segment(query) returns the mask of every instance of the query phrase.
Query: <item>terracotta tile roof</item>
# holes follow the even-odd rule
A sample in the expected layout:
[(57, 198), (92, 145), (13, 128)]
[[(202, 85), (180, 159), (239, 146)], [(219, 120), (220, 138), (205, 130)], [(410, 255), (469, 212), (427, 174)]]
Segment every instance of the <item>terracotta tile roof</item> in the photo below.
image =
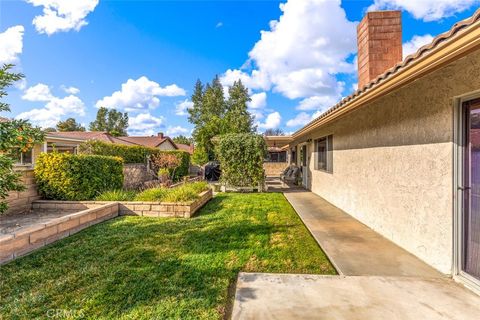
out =
[[(123, 142), (132, 144), (145, 146), (150, 147), (157, 147), (161, 144), (170, 139), (169, 137), (149, 136), (124, 136), (120, 137), (115, 138)], [(175, 145), (174, 143), (171, 144)]]
[(9, 119), (4, 117), (0, 117), (0, 123), (9, 122), (10, 120)]
[(69, 138), (83, 140), (88, 140), (92, 139), (112, 143), (112, 139), (113, 137), (106, 132), (94, 132), (84, 131), (86, 132), (78, 131), (73, 131), (69, 132), (52, 132), (48, 133), (48, 136), (51, 136), (61, 138)]
[(186, 151), (190, 153), (191, 154), (193, 154), (194, 150), (194, 149), (193, 145), (189, 145), (176, 143), (175, 144), (178, 148), (180, 150)]
[[(408, 67), (416, 61), (429, 55), (437, 49), (441, 44), (450, 42), (459, 32), (467, 28), (480, 20), (480, 9), (478, 9), (471, 17), (454, 24), (450, 30), (435, 37), (430, 44), (425, 45), (418, 49), (415, 53), (408, 55), (405, 59), (386, 71), (375, 79), (368, 83), (363, 87), (358, 89), (352, 94), (344, 98), (338, 103), (304, 126), (304, 128), (323, 118), (346, 105), (353, 100), (359, 97), (372, 88), (380, 86), (393, 75)], [(303, 129), (299, 129), (293, 134), (295, 135)]]

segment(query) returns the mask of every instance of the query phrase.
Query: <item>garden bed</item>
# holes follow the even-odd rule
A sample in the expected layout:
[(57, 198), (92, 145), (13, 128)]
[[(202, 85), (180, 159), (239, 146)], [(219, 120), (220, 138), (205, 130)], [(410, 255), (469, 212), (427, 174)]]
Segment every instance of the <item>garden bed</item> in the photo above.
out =
[(166, 202), (144, 201), (67, 201), (45, 200), (40, 200), (32, 202), (32, 209), (37, 212), (49, 212), (63, 210), (61, 211), (74, 212), (86, 209), (99, 207), (106, 204), (113, 203), (119, 203), (119, 215), (133, 215), (153, 217), (178, 217), (189, 218), (193, 216), (196, 212), (201, 207), (212, 198), (213, 194), (211, 188), (206, 191), (203, 191), (196, 200), (184, 202)]

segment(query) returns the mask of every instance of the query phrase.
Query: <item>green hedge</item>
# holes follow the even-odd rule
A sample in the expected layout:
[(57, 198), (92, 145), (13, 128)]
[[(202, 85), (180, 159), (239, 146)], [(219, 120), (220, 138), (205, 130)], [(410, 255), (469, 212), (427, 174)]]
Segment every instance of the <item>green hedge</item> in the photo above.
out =
[(123, 185), (123, 159), (116, 157), (89, 155), (74, 155), (67, 153), (57, 153), (41, 153), (38, 158), (35, 165), (35, 178), (40, 193), (44, 198), (58, 200), (88, 200), (93, 199), (104, 191), (114, 189), (121, 189)]
[(190, 155), (188, 152), (181, 150), (169, 150), (167, 151), (154, 148), (139, 146), (131, 146), (107, 143), (94, 140), (83, 142), (79, 147), (79, 153), (92, 155), (113, 156), (122, 158), (125, 163), (145, 163), (147, 158), (148, 157), (153, 154), (164, 153), (173, 154), (180, 158), (181, 162), (180, 166), (175, 171), (174, 181), (176, 181), (189, 174), (190, 159)]
[(130, 146), (118, 144), (107, 143), (95, 140), (90, 140), (83, 143), (79, 145), (79, 153), (84, 154), (96, 155), (109, 156), (119, 157), (123, 159), (125, 163), (145, 163), (148, 156), (160, 152), (160, 149), (141, 146)]
[(216, 152), (222, 172), (221, 177), (221, 181), (229, 186), (240, 187), (255, 187), (261, 184), (263, 185), (265, 179), (263, 165), (267, 150), (265, 142), (262, 136), (254, 134), (242, 133), (244, 134), (228, 134), (219, 136), (216, 145)]

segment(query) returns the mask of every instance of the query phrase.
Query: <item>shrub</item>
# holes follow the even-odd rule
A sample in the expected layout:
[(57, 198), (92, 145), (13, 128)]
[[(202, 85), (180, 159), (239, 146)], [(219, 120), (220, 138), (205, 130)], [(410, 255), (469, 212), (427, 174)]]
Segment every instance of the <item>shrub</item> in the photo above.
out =
[(104, 192), (95, 198), (95, 200), (100, 201), (133, 201), (136, 195), (136, 191), (131, 191), (119, 189), (115, 189), (117, 190), (112, 190)]
[(140, 193), (135, 197), (134, 201), (143, 201), (176, 202), (183, 202), (192, 201), (198, 198), (200, 193), (208, 189), (208, 184), (205, 182), (195, 182), (193, 183), (189, 183), (173, 188), (156, 188), (148, 189)]
[(254, 134), (243, 133), (241, 134), (228, 134), (219, 136), (216, 142), (216, 153), (222, 170), (221, 181), (228, 185), (238, 187), (252, 187), (264, 183), (264, 175), (263, 164), (266, 153), (266, 145), (262, 136)]
[[(176, 167), (162, 167), (169, 170), (171, 179), (174, 181), (179, 181), (183, 177), (189, 175), (190, 159), (190, 155), (188, 152), (179, 150), (171, 150), (165, 151), (161, 150), (160, 154), (169, 156), (173, 155), (178, 159), (179, 163)], [(159, 166), (156, 166), (156, 171), (157, 171), (163, 168)], [(151, 158), (155, 157), (153, 154)]]
[(204, 148), (200, 147), (196, 148), (195, 149), (192, 156), (192, 163), (197, 165), (202, 166), (208, 162), (208, 155)]
[(79, 153), (84, 154), (97, 155), (108, 156), (112, 156), (119, 157), (123, 159), (125, 163), (145, 163), (147, 158), (151, 155), (159, 153), (161, 151), (159, 149), (141, 146), (130, 146), (118, 144), (107, 143), (96, 140), (90, 140), (83, 143), (79, 145)]
[(123, 162), (121, 158), (104, 156), (88, 155), (74, 155), (67, 153), (43, 153), (39, 155), (35, 167), (35, 175), (38, 188), (41, 195), (46, 199), (65, 200), (91, 200), (106, 190), (121, 189), (123, 185)]

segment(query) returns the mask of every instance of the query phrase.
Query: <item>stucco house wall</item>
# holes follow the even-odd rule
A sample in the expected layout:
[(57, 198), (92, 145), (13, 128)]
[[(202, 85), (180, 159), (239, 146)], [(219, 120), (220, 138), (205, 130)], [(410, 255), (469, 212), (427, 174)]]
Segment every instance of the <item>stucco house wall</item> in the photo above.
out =
[(444, 273), (452, 273), (453, 203), (453, 135), (454, 97), (480, 89), (480, 52), (475, 52), (357, 110), (346, 115), (310, 134), (302, 137), (290, 145), (333, 134), (333, 174), (314, 169), (313, 141), (309, 143), (309, 188), (314, 192)]

